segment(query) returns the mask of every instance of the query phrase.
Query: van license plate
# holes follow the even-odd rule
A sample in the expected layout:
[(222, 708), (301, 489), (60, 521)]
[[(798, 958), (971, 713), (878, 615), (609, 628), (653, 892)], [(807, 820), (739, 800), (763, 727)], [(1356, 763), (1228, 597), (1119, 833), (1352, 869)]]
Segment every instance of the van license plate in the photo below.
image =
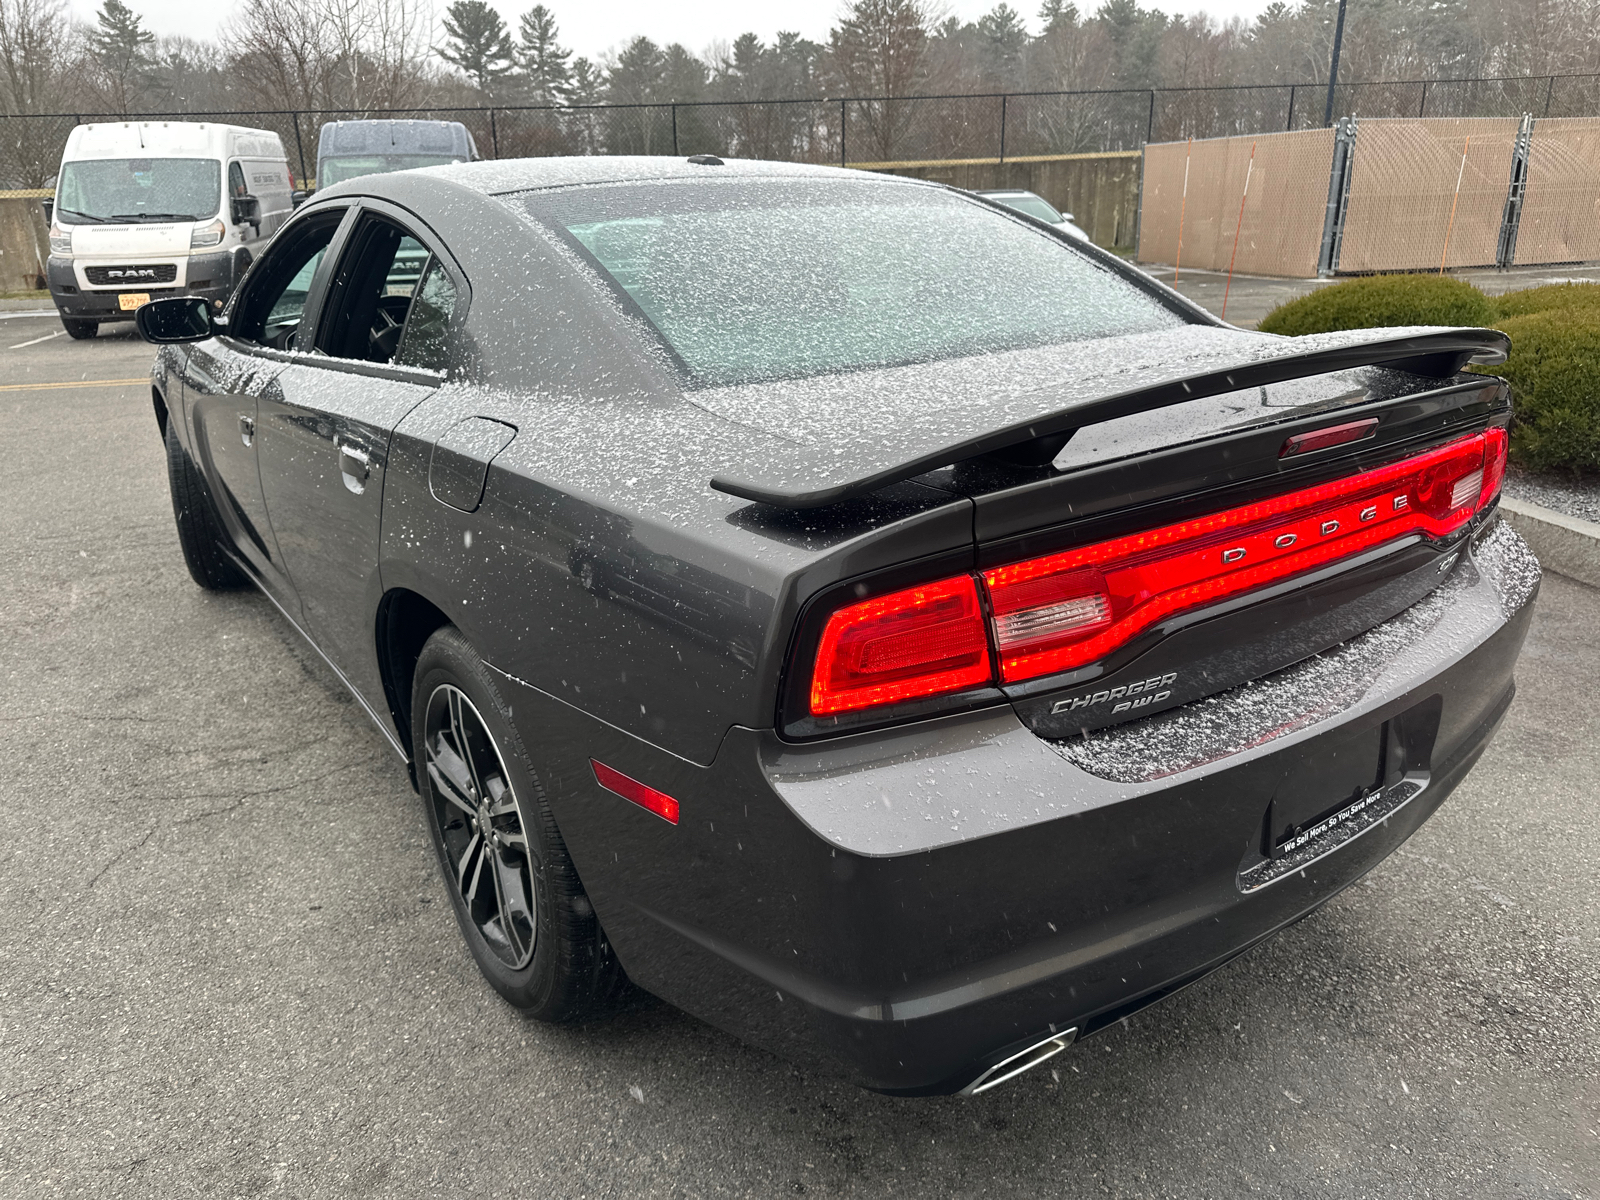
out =
[(119, 308), (123, 311), (132, 311), (149, 302), (150, 298), (148, 293), (119, 294)]

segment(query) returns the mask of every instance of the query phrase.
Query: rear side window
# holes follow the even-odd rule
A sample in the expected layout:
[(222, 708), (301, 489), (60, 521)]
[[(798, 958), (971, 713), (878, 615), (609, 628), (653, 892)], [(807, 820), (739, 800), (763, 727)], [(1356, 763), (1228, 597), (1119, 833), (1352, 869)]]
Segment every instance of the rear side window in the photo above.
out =
[(436, 258), (430, 264), (413, 298), (398, 356), (396, 362), (403, 365), (444, 371), (447, 364), (447, 336), (456, 298), (455, 288), (441, 263)]
[(897, 184), (763, 181), (594, 188), (529, 198), (530, 212), (574, 240), (612, 286), (624, 293), (652, 324), (697, 383), (717, 385), (886, 366), (1179, 326), (1183, 319), (1148, 293), (1059, 238), (953, 192)]

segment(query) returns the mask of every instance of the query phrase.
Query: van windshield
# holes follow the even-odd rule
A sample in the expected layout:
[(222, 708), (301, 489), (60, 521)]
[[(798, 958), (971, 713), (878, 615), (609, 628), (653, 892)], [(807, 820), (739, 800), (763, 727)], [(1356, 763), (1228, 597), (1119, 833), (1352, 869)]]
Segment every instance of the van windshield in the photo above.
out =
[(324, 158), (319, 165), (317, 186), (324, 187), (360, 176), (399, 171), (408, 169), (451, 164), (466, 161), (461, 156), (430, 154), (383, 154), (379, 155), (355, 155)]
[(57, 185), (55, 214), (63, 224), (116, 222), (123, 223), (208, 220), (218, 214), (221, 203), (221, 166), (219, 160), (183, 158), (137, 158), (70, 161), (63, 164)]

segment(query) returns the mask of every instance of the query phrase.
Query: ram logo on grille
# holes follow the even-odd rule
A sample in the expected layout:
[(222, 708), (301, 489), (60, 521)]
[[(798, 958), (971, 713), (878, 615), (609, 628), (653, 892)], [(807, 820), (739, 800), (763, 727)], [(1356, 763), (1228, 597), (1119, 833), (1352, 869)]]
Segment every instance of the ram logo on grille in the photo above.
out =
[(174, 282), (177, 274), (176, 263), (144, 265), (86, 266), (84, 270), (89, 283), (96, 286), (115, 286), (133, 284), (156, 284)]

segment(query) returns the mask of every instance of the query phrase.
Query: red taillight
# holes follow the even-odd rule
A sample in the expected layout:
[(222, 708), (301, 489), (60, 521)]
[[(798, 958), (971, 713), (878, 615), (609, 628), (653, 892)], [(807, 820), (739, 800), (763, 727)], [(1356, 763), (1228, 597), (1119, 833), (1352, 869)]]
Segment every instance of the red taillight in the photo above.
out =
[(813, 715), (824, 716), (987, 684), (992, 676), (985, 625), (974, 578), (964, 575), (855, 603), (832, 613), (823, 631), (817, 653), (810, 691), (810, 708)]
[(1442, 536), (1458, 530), (1492, 494), (1503, 468), (1504, 431), (1493, 430), (1387, 467), (1198, 519), (984, 572), (991, 600), (1003, 682), (1013, 682), (1083, 666), (1103, 658), (1163, 619), (1257, 588), (1413, 532)]
[(640, 806), (674, 824), (678, 824), (679, 812), (679, 802), (669, 795), (632, 778), (594, 759), (590, 759), (592, 770), (600, 786)]
[[(839, 714), (992, 684), (991, 643), (998, 654), (1000, 681), (1011, 683), (1085, 666), (1103, 659), (1164, 619), (1257, 589), (1409, 534), (1443, 537), (1459, 529), (1498, 493), (1506, 466), (1507, 436), (1503, 429), (1492, 429), (1392, 465), (1211, 515), (982, 572), (990, 614), (985, 617), (974, 577), (963, 575), (855, 603), (833, 612), (822, 632), (811, 677), (809, 704), (814, 717)], [(1364, 436), (1364, 421), (1339, 428)]]

